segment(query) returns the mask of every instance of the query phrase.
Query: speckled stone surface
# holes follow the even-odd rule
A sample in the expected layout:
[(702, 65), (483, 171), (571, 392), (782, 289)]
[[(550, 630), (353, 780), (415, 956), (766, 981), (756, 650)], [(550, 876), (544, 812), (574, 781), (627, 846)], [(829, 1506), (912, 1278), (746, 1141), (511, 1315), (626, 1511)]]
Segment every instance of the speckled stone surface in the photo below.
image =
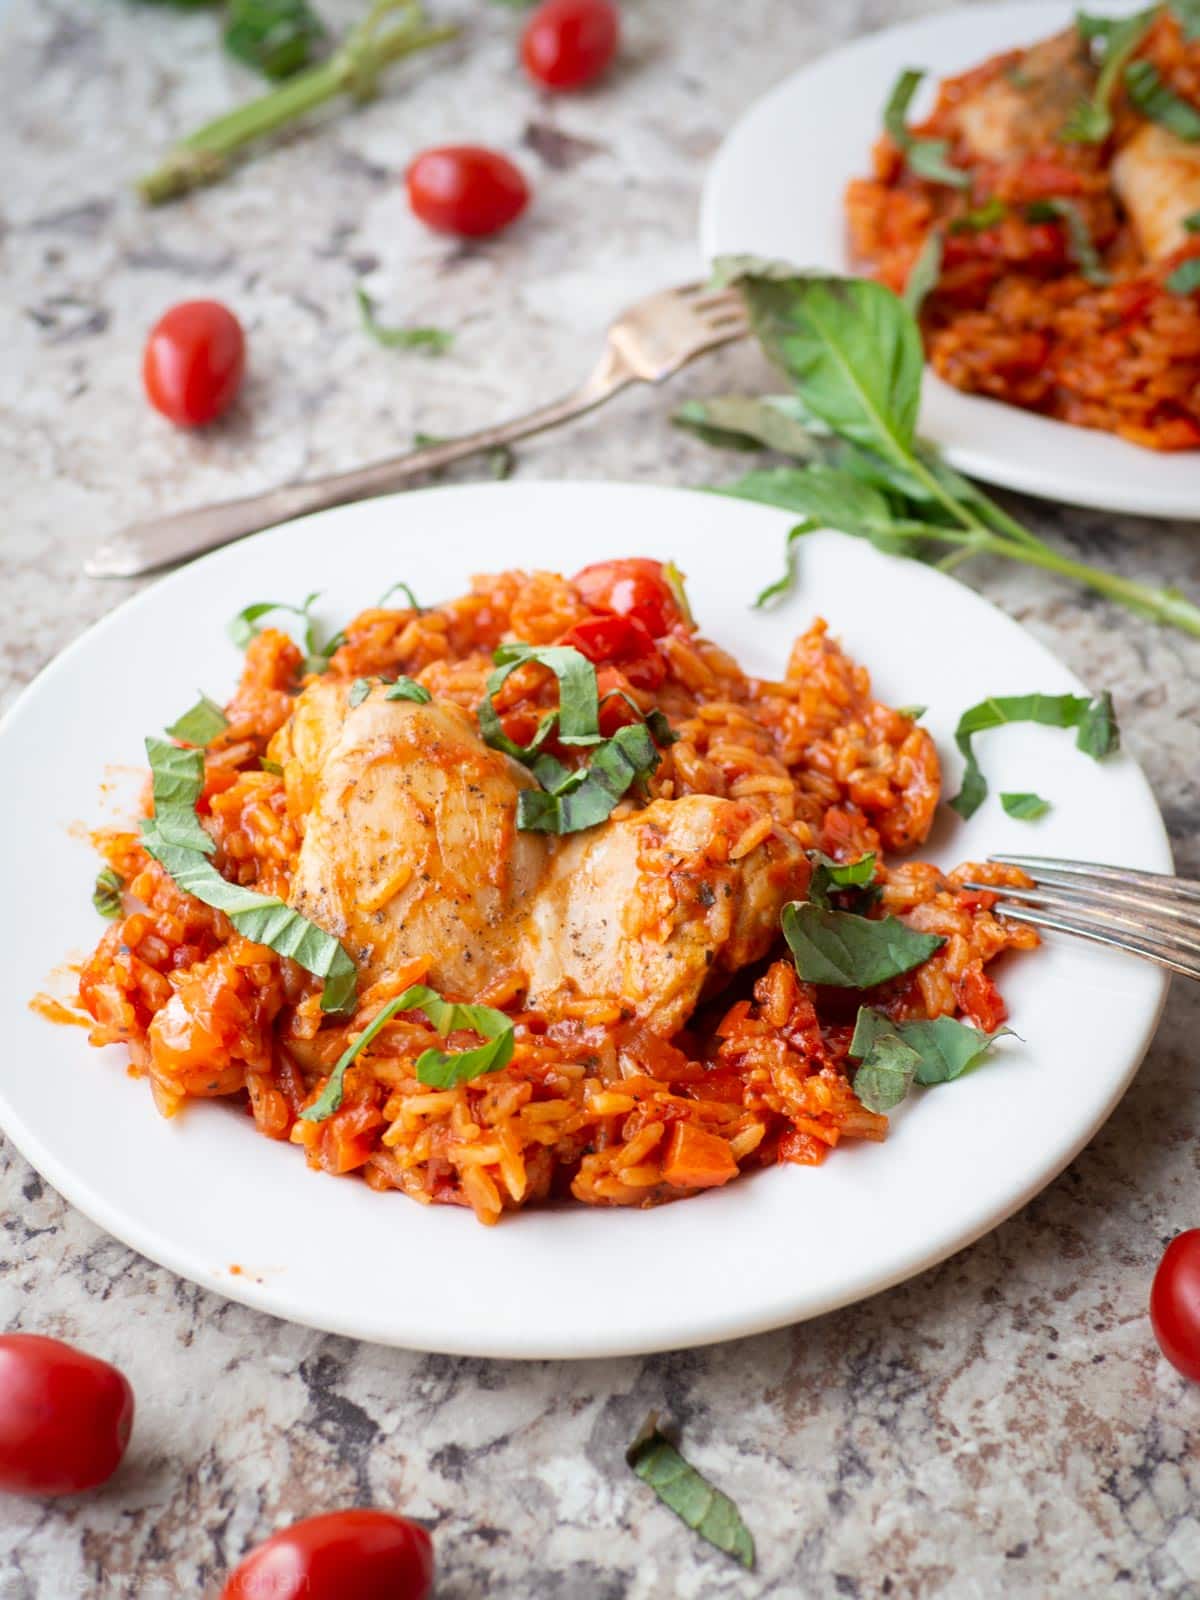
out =
[[(288, 1519), (344, 1503), (399, 1505), (436, 1528), (443, 1600), (499, 1596), (584, 1600), (781, 1596), (1200, 1595), (1200, 1397), (1160, 1361), (1143, 1312), (1152, 1268), (1171, 1233), (1199, 1221), (1197, 995), (1178, 983), (1154, 1048), (1116, 1118), (1055, 1184), (991, 1237), (903, 1287), (812, 1324), (709, 1351), (574, 1366), (500, 1364), (379, 1350), (282, 1324), (212, 1297), (132, 1254), (64, 1205), (11, 1149), (0, 1147), (4, 1201), (0, 1322), (74, 1338), (119, 1360), (136, 1384), (141, 1409), (129, 1461), (106, 1492), (77, 1504), (0, 1504), (0, 1598), (169, 1597), (208, 1594), (248, 1545)], [(630, 0), (622, 67), (602, 91), (550, 103), (510, 69), (516, 19), (505, 6), (459, 5), (469, 36), (426, 67), (398, 73), (376, 104), (292, 137), (224, 185), (156, 214), (139, 210), (126, 183), (171, 137), (251, 87), (214, 49), (212, 18), (118, 0), (14, 0), (0, 23), (0, 478), (5, 492), (0, 548), (0, 703), (126, 591), (81, 577), (81, 558), (101, 532), (151, 512), (348, 465), (403, 445), (414, 428), (444, 434), (524, 408), (574, 382), (610, 312), (636, 292), (690, 275), (700, 175), (730, 120), (786, 69), (855, 34), (927, 8), (910, 0)], [(1114, 689), (1129, 747), (1147, 768), (1184, 868), (1200, 875), (1196, 773), (1200, 772), (1200, 646), (1025, 572), (983, 569), (971, 579), (1093, 683)], [(231, 420), (200, 438), (183, 437), (147, 414), (136, 377), (142, 334), (162, 307), (201, 294), (229, 300), (249, 327), (253, 374)], [(425, 234), (409, 216), (396, 175), (416, 147), (459, 138), (511, 149), (538, 188), (529, 220), (495, 243), (464, 248)], [(666, 483), (714, 481), (724, 464), (665, 425), (669, 396), (646, 390), (520, 452), (521, 477), (607, 476)], [(695, 1541), (623, 1467), (622, 1449), (650, 1406), (673, 1413), (696, 1460), (737, 1496), (759, 1540), (760, 1569), (750, 1576)], [(1037, 528), (1080, 556), (1200, 592), (1198, 529), (1022, 504)], [(377, 350), (358, 331), (352, 285), (362, 277), (386, 316), (454, 327), (455, 351), (439, 362)], [(670, 399), (760, 381), (755, 355), (740, 349), (686, 375)]]

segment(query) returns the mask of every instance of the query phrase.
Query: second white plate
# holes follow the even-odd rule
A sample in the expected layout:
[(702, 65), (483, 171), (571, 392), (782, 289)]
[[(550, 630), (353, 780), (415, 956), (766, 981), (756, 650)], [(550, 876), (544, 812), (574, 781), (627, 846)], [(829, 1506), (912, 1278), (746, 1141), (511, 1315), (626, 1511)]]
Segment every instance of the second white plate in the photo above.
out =
[[(807, 65), (759, 100), (734, 127), (720, 148), (706, 180), (701, 213), (701, 243), (706, 256), (745, 253), (793, 261), (797, 266), (849, 271), (843, 202), (849, 179), (869, 172), (871, 149), (880, 132), (884, 102), (898, 74), (907, 66), (929, 69), (916, 115), (932, 105), (934, 80), (980, 63), (998, 52), (1031, 43), (1071, 24), (1073, 6), (1035, 2), (970, 6), (876, 33)], [(1161, 455), (1103, 433), (1086, 430), (953, 389), (927, 371), (921, 427), (959, 469), (992, 483), (1077, 505), (1158, 517), (1200, 517), (1200, 451)], [(1101, 1), (1088, 9), (1120, 15), (1131, 8)]]

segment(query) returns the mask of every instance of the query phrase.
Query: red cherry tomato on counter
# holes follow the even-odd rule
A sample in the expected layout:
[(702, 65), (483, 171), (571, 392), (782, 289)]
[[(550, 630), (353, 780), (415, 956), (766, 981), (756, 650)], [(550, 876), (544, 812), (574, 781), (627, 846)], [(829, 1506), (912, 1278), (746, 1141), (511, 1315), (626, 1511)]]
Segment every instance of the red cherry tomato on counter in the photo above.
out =
[(433, 1591), (434, 1561), (431, 1539), (422, 1527), (398, 1515), (374, 1509), (356, 1509), (311, 1517), (283, 1529), (261, 1544), (232, 1573), (221, 1592), (221, 1600), (385, 1600), (427, 1600)]
[(96, 1487), (112, 1477), (122, 1458), (133, 1426), (134, 1396), (129, 1382), (115, 1367), (54, 1338), (17, 1333), (0, 1336), (0, 1490), (46, 1496), (68, 1495)]
[(608, 68), (617, 50), (619, 39), (619, 13), (610, 0), (544, 0), (531, 15), (524, 29), (521, 44), (522, 60), (529, 75), (543, 86), (555, 90), (571, 90), (592, 82)]
[(245, 337), (237, 317), (219, 302), (202, 300), (181, 303), (168, 310), (151, 329), (143, 355), (143, 382), (151, 405), (180, 427), (201, 427), (223, 414), (235, 399), (243, 378), (245, 363)]
[(495, 233), (512, 223), (525, 209), (531, 195), (521, 171), (504, 155), (483, 147), (464, 145), (432, 148), (419, 154), (407, 169), (406, 180), (411, 208), (417, 217), (433, 229), (468, 237), (481, 237)]
[(662, 563), (646, 558), (626, 558), (593, 564), (581, 570), (572, 580), (586, 604), (595, 609), (633, 618), (642, 624), (653, 638), (660, 638), (684, 618), (664, 575)]
[(1163, 1353), (1171, 1364), (1189, 1379), (1200, 1382), (1200, 1229), (1191, 1229), (1181, 1233), (1168, 1245), (1154, 1277), (1150, 1300), (1150, 1317), (1155, 1336)]
[(593, 663), (617, 665), (630, 684), (649, 690), (658, 689), (666, 675), (666, 665), (649, 631), (637, 617), (629, 615), (613, 615), (590, 618), (574, 626), (563, 637), (560, 643), (576, 648)]

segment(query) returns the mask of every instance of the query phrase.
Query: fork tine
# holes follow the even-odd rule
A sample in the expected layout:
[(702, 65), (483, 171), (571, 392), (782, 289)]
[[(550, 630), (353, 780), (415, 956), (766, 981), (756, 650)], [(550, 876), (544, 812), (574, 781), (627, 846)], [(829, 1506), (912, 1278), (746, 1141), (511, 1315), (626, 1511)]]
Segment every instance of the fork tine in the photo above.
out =
[(1037, 883), (1031, 888), (1006, 885), (1001, 888), (980, 882), (963, 883), (965, 888), (996, 893), (1053, 910), (1063, 910), (1071, 914), (1081, 914), (1091, 910), (1106, 912), (1136, 929), (1148, 924), (1173, 932), (1200, 932), (1200, 908), (1190, 901), (1176, 901), (1165, 891), (1128, 890), (1076, 879), (1061, 882)]
[(1200, 901), (1200, 883), (1181, 879), (1170, 874), (1114, 867), (1106, 864), (1076, 861), (1031, 855), (997, 854), (989, 857), (992, 862), (1019, 867), (1037, 880), (1049, 883), (1086, 878), (1125, 887), (1169, 892), (1182, 899)]
[(1123, 931), (1029, 907), (1005, 905), (999, 908), (1006, 918), (1048, 930), (1065, 933), (1139, 956), (1182, 976), (1200, 980), (1200, 956), (1189, 954), (1185, 942), (1174, 939), (1131, 938)]

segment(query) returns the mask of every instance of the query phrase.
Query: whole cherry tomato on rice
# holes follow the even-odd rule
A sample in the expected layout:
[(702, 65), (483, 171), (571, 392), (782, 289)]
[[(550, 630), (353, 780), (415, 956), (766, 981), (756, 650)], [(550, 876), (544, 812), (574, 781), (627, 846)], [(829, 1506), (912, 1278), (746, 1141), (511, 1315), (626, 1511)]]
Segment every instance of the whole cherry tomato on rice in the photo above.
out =
[(461, 145), (434, 147), (419, 154), (410, 165), (405, 176), (410, 204), (416, 216), (434, 230), (470, 237), (488, 236), (511, 224), (526, 208), (531, 194), (522, 172), (506, 157), (485, 147)]
[(579, 571), (572, 580), (586, 604), (595, 610), (611, 612), (638, 620), (653, 638), (662, 637), (684, 618), (663, 572), (663, 563), (646, 558), (626, 558), (592, 564)]
[(1168, 1246), (1155, 1274), (1150, 1297), (1150, 1318), (1157, 1342), (1169, 1362), (1188, 1378), (1200, 1382), (1200, 1228), (1181, 1232)]
[(576, 648), (594, 664), (610, 663), (619, 667), (628, 681), (637, 687), (649, 690), (658, 689), (666, 675), (666, 665), (648, 629), (636, 616), (630, 615), (596, 616), (575, 625), (563, 637), (560, 643)]
[(135, 1405), (131, 1384), (117, 1368), (56, 1339), (30, 1334), (14, 1333), (0, 1336), (0, 1490), (44, 1496), (70, 1495), (99, 1486), (112, 1476), (122, 1460), (131, 1432)]
[(355, 1509), (310, 1517), (281, 1530), (255, 1549), (232, 1573), (221, 1592), (221, 1600), (428, 1600), (433, 1588), (434, 1562), (432, 1543), (426, 1530), (405, 1518), (381, 1510)]
[(239, 320), (228, 308), (216, 301), (200, 300), (180, 303), (167, 311), (152, 328), (145, 345), (142, 368), (144, 387), (152, 406), (180, 427), (197, 427), (212, 422), (229, 408), (240, 389), (245, 367), (245, 337)]
[(545, 0), (531, 15), (522, 33), (521, 54), (525, 69), (535, 81), (552, 90), (569, 90), (581, 87), (595, 80), (608, 68), (617, 50), (619, 39), (619, 13), (610, 0)]

